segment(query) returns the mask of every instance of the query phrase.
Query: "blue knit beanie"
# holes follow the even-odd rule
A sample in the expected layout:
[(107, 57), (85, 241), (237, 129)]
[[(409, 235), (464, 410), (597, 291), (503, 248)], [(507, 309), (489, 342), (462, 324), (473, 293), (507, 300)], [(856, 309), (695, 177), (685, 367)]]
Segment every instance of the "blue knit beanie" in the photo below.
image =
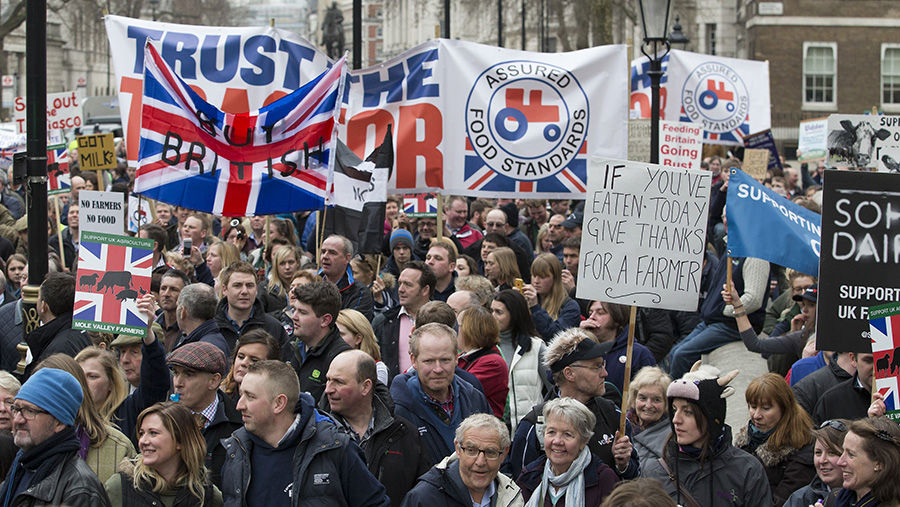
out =
[(400, 243), (406, 244), (408, 248), (412, 251), (414, 246), (414, 242), (413, 237), (411, 233), (405, 229), (400, 228), (392, 232), (390, 239), (390, 249), (392, 253), (394, 248)]
[(76, 414), (83, 401), (83, 390), (77, 379), (66, 371), (50, 368), (42, 368), (32, 375), (19, 390), (16, 399), (27, 401), (46, 411), (66, 426), (73, 425)]

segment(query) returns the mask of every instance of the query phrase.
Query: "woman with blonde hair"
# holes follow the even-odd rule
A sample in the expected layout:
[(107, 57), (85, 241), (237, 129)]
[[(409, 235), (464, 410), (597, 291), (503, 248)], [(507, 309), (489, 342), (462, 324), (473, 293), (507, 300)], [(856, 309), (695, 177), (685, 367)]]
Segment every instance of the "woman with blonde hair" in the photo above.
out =
[(812, 420), (796, 401), (792, 390), (779, 374), (767, 373), (751, 381), (744, 394), (749, 407), (750, 421), (735, 437), (735, 446), (756, 457), (765, 468), (775, 507), (781, 507), (793, 492), (809, 484), (816, 474), (813, 459), (814, 441)]
[(206, 258), (207, 265), (214, 280), (217, 296), (221, 297), (222, 290), (219, 279), (219, 275), (222, 270), (233, 263), (241, 260), (240, 253), (237, 247), (233, 244), (216, 238), (207, 249)]
[(189, 410), (182, 404), (162, 401), (146, 409), (138, 416), (137, 425), (141, 455), (134, 459), (122, 460), (118, 472), (105, 481), (107, 493), (113, 507), (130, 507), (136, 505), (221, 507), (223, 503), (222, 493), (209, 481), (209, 473), (205, 467), (206, 443)]
[(521, 277), (514, 251), (508, 247), (499, 247), (490, 251), (484, 262), (484, 271), (485, 275), (493, 284), (495, 292), (514, 288), (516, 279)]
[(75, 361), (82, 367), (94, 405), (104, 419), (108, 422), (115, 423), (114, 414), (119, 407), (129, 394), (124, 372), (115, 356), (107, 350), (96, 347), (89, 347), (81, 350), (75, 357)]
[(63, 353), (58, 353), (50, 356), (39, 363), (35, 371), (45, 368), (53, 368), (65, 371), (74, 376), (82, 387), (84, 402), (79, 408), (75, 418), (76, 433), (81, 441), (80, 456), (103, 483), (115, 473), (117, 464), (124, 458), (133, 458), (136, 453), (130, 440), (120, 431), (107, 422), (96, 408), (83, 370), (73, 358)]
[(361, 312), (351, 309), (344, 309), (339, 312), (336, 324), (344, 341), (352, 347), (361, 350), (369, 355), (375, 360), (378, 380), (388, 386), (389, 372), (387, 367), (381, 359), (380, 349), (372, 327), (367, 318)]
[(263, 305), (267, 313), (275, 313), (281, 311), (289, 305), (289, 295), (291, 282), (295, 273), (300, 267), (301, 255), (297, 247), (288, 245), (277, 249), (273, 255), (272, 269), (269, 271), (267, 281), (264, 288), (260, 292), (262, 296)]
[(545, 340), (549, 340), (559, 331), (578, 326), (581, 320), (581, 313), (578, 303), (568, 296), (561, 279), (562, 272), (559, 260), (555, 254), (540, 254), (531, 265), (532, 283), (524, 286), (523, 293), (530, 308), (535, 325), (538, 331)]

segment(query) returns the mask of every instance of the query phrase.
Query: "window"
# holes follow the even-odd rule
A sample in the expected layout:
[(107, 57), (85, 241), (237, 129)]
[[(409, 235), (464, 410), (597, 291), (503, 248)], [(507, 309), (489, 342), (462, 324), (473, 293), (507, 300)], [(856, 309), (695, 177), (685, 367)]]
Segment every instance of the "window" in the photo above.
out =
[(900, 111), (900, 44), (883, 44), (881, 58), (881, 76), (882, 104), (883, 108), (893, 111), (893, 112)]
[(706, 26), (708, 54), (712, 55), (716, 55), (716, 41), (717, 35), (716, 28), (716, 24), (707, 24)]
[(803, 97), (804, 109), (811, 110), (830, 110), (836, 108), (836, 43), (811, 43), (804, 43), (803, 72)]

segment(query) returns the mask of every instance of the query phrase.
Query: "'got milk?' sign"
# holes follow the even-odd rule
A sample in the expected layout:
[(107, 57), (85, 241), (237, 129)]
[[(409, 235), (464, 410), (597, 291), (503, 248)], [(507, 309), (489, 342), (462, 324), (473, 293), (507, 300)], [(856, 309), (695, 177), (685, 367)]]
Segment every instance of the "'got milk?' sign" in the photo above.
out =
[(708, 171), (667, 168), (653, 164), (595, 158), (591, 160), (578, 274), (577, 296), (584, 299), (675, 310), (696, 310), (703, 267), (711, 175)]

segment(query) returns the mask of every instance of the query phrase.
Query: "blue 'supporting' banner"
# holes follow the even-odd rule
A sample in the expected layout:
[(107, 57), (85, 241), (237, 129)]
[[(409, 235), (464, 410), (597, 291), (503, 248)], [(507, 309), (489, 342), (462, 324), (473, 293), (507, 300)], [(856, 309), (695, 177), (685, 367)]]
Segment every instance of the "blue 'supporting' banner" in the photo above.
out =
[(821, 215), (800, 206), (770, 190), (742, 171), (732, 169), (728, 185), (727, 208), (728, 244), (729, 254), (734, 257), (752, 257), (761, 259), (818, 277), (821, 234)]

